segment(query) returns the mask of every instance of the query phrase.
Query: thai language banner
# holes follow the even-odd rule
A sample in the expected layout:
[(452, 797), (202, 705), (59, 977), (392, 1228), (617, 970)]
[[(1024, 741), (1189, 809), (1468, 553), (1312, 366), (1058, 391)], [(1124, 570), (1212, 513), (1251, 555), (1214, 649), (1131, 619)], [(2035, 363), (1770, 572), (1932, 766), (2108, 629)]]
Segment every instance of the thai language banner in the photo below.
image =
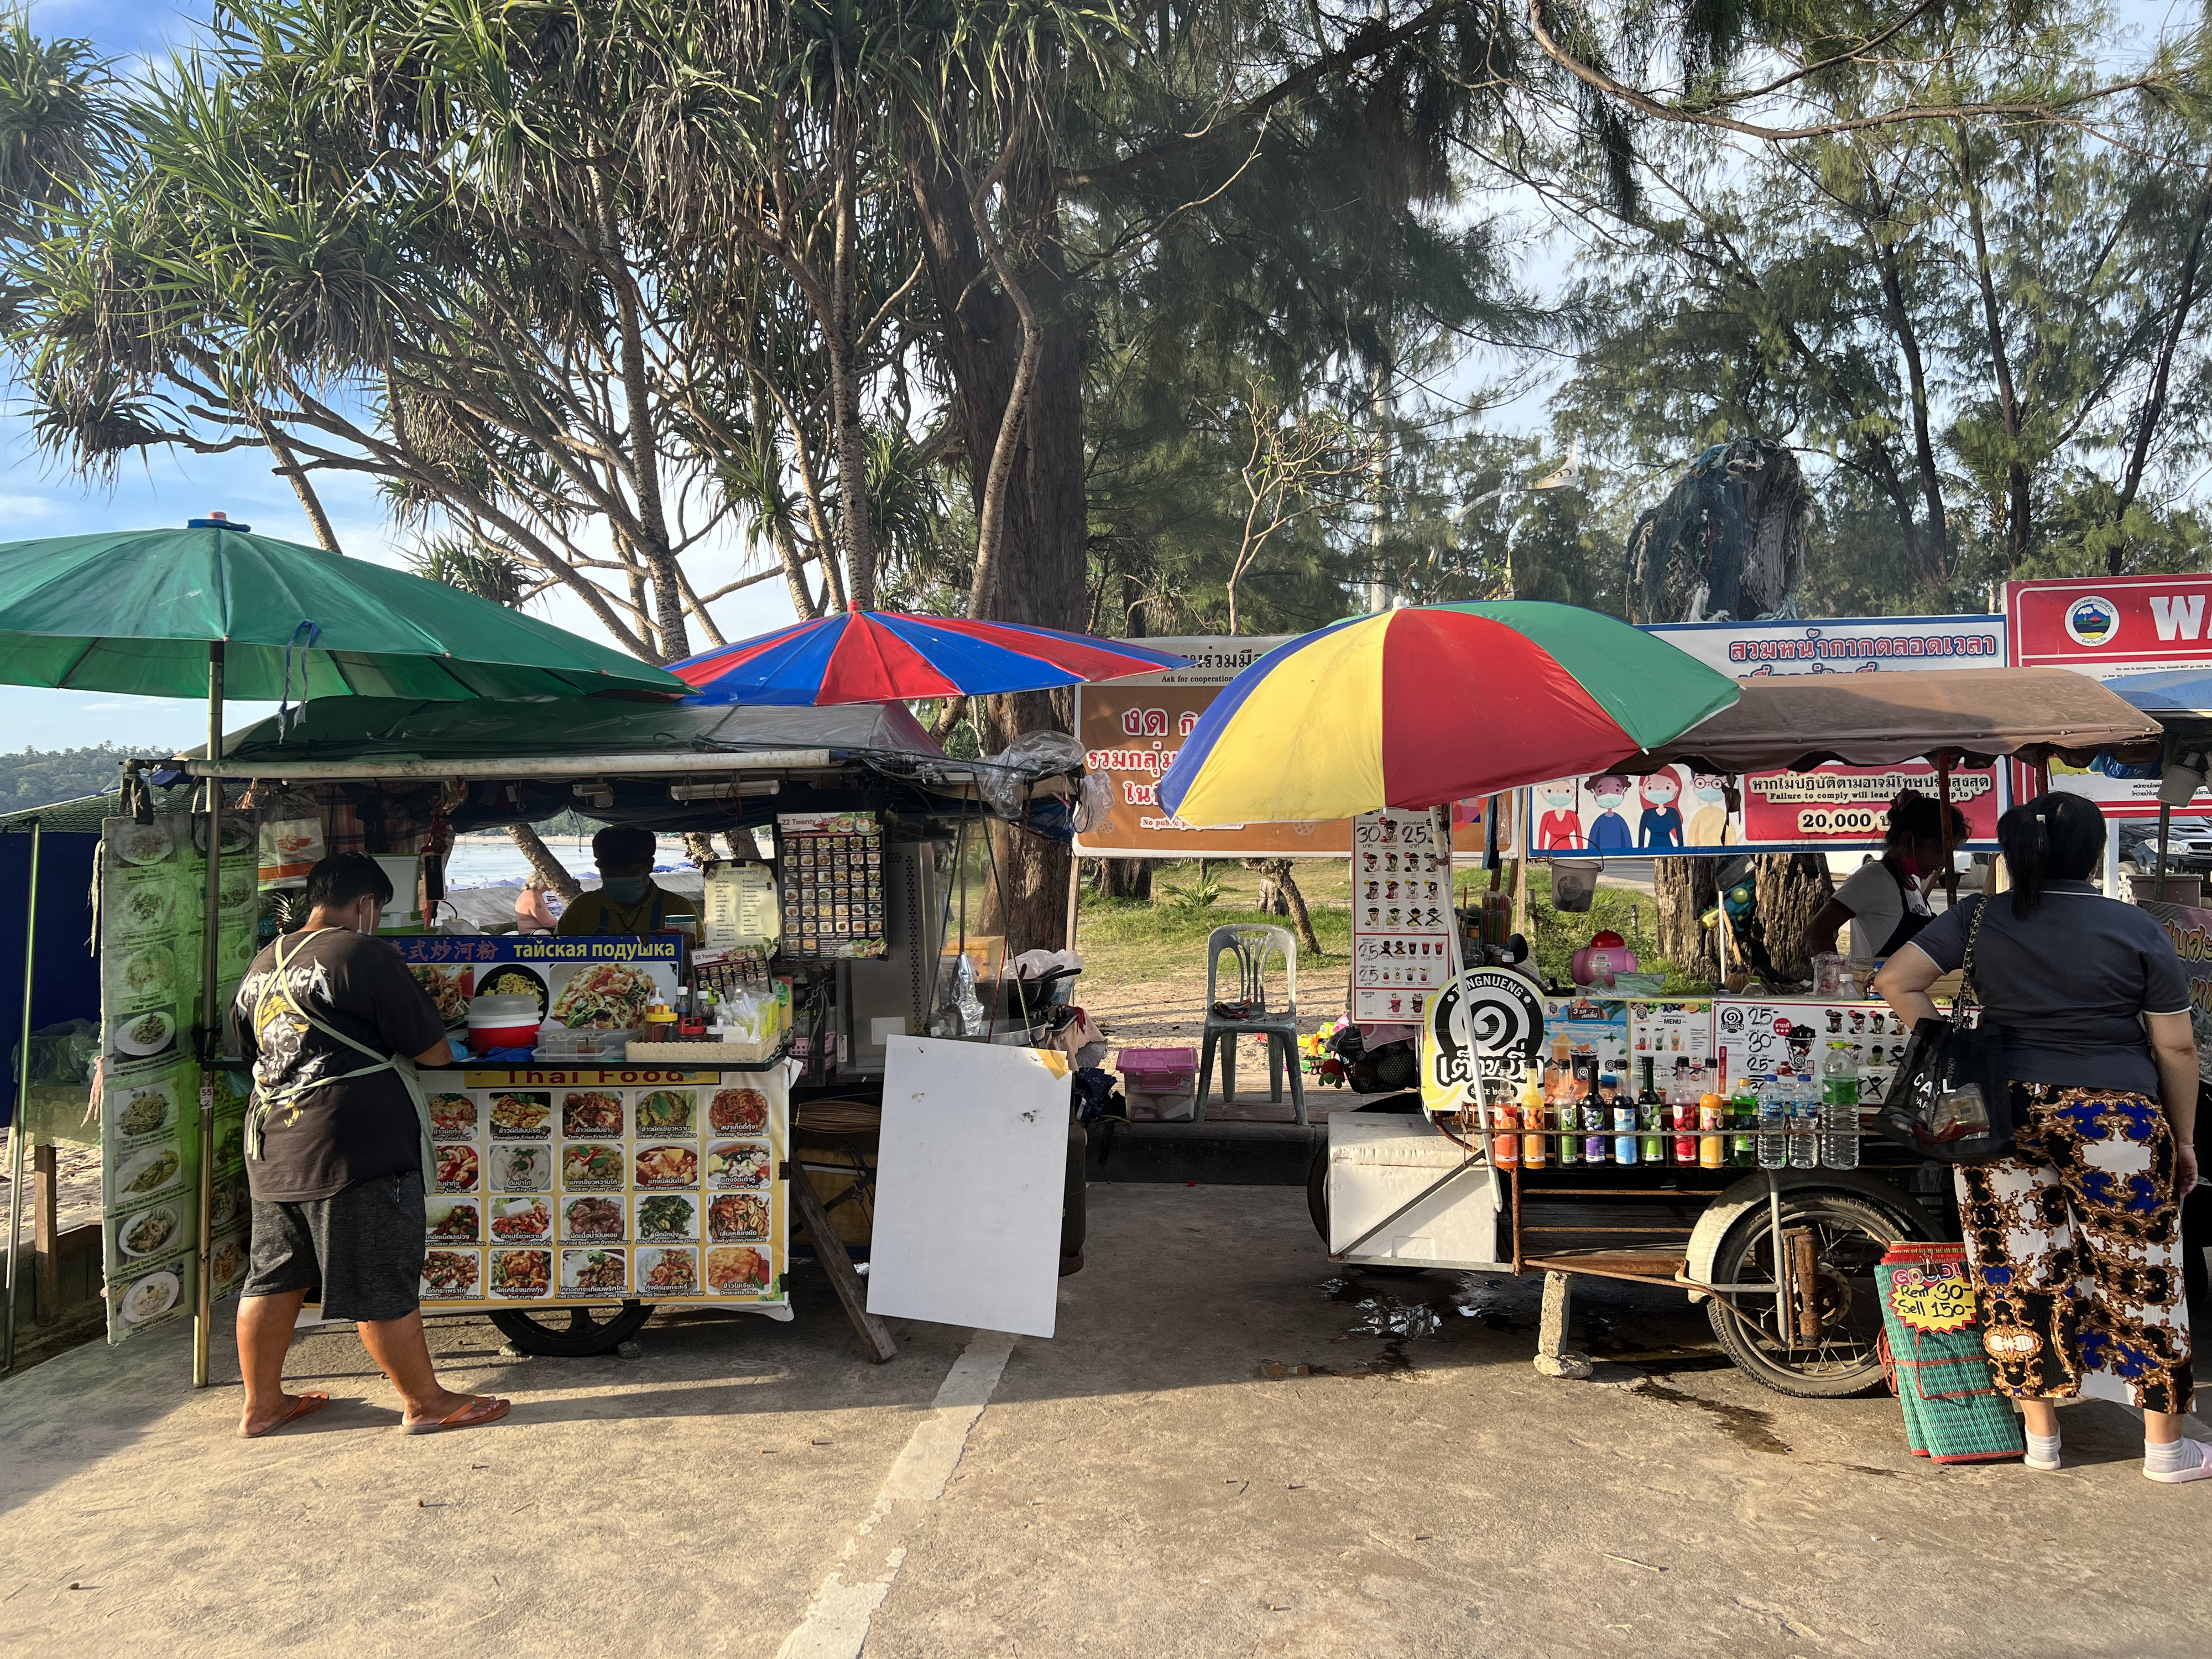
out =
[[(2018, 666), (2062, 666), (2107, 683), (2132, 673), (2212, 666), (2212, 633), (2207, 627), (2208, 602), (2212, 602), (2212, 574), (2027, 580), (2006, 584), (2004, 595), (2012, 641), (2011, 660)], [(2095, 799), (2108, 817), (2155, 817), (2158, 811), (2159, 769), (2152, 765), (2142, 777), (2106, 762), (2073, 767), (2054, 759), (2050, 767), (2052, 786)], [(2212, 814), (2212, 790), (2175, 811), (2182, 815)], [(2014, 788), (2027, 792), (2026, 769), (2020, 769)]]
[[(1105, 778), (1112, 804), (1107, 821), (1076, 838), (1079, 854), (1133, 857), (1346, 857), (1353, 848), (1350, 819), (1195, 828), (1168, 812), (1157, 803), (1157, 785), (1212, 701), (1237, 673), (1292, 635), (1251, 637), (1186, 636), (1147, 639), (1145, 644), (1191, 659), (1191, 667), (1076, 687), (1076, 730), (1091, 771)], [(1482, 801), (1454, 805), (1454, 848), (1463, 855), (1483, 851)], [(1285, 747), (1298, 741), (1298, 733), (1283, 734)]]
[[(1735, 780), (1676, 765), (1650, 775), (1601, 774), (1539, 784), (1532, 789), (1528, 851), (1534, 856), (1627, 857), (1738, 850), (1811, 850), (1878, 844), (1886, 834), (1889, 802), (1905, 786), (1937, 794), (1935, 769), (1923, 762), (1878, 769), (1827, 765), (1808, 773), (1759, 772)], [(1786, 675), (1932, 671), (2004, 665), (2007, 634), (2000, 616), (1862, 618), (1656, 625), (1645, 629), (1720, 672), (1743, 680)], [(1995, 823), (2004, 804), (2000, 768), (1954, 772), (1952, 797), (1968, 817), (1968, 846), (1994, 844)]]

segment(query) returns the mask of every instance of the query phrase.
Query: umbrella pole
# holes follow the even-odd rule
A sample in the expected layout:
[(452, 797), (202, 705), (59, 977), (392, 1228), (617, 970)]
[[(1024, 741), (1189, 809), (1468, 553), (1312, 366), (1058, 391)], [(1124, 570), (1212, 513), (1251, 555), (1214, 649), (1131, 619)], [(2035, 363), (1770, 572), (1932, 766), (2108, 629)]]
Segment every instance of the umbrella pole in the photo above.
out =
[(220, 939), (220, 880), (223, 779), (221, 775), (225, 647), (220, 641), (210, 642), (209, 668), (208, 825), (202, 958), (198, 1206), (195, 1273), (197, 1297), (192, 1357), (192, 1386), (208, 1387), (212, 1318), (210, 1258), (212, 1162), (214, 1146), (214, 1066), (224, 1047), (220, 1033), (217, 985)]
[(19, 1268), (21, 1206), (24, 1176), (22, 1151), (27, 1128), (28, 1078), (33, 1017), (38, 893), (43, 821), (33, 819), (29, 865), (21, 1036), (17, 1054), (16, 1087), (9, 1128), (9, 1202), (5, 1284), (5, 1329), (0, 1349), (0, 1373), (11, 1373), (15, 1362)]
[(1947, 906), (1956, 907), (1959, 884), (1952, 834), (1952, 769), (1955, 757), (1947, 749), (1936, 757), (1940, 801), (1939, 835), (1943, 862), (1941, 878), (1947, 896)]
[(2172, 806), (2161, 799), (2159, 811), (2157, 854), (2154, 878), (2154, 894), (2158, 902), (2164, 902), (2166, 896), (2164, 891), (2168, 859)]

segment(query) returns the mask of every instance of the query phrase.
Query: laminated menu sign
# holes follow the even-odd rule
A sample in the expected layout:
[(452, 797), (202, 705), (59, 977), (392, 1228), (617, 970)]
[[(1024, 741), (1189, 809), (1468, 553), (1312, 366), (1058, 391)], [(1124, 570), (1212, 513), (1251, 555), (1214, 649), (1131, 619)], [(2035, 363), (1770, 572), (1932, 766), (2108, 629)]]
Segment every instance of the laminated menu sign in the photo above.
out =
[(647, 1009), (655, 1002), (673, 1004), (678, 988), (682, 946), (676, 936), (398, 936), (391, 940), (437, 1005), (450, 1030), (464, 1028), (472, 997), (492, 994), (528, 994), (536, 1000), (538, 1021), (550, 1020), (573, 1030), (627, 1030), (642, 1026)]
[(1453, 927), (1451, 849), (1439, 840), (1434, 813), (1386, 809), (1352, 819), (1352, 1018), (1358, 1023), (1398, 1023), (1420, 1020), (1429, 1000), (1452, 976), (1450, 931)]
[(1716, 1044), (1727, 1054), (1727, 1079), (1731, 1086), (1747, 1076), (1772, 1075), (1785, 1063), (1801, 1075), (1809, 1067), (1816, 1077), (1832, 1042), (1849, 1042), (1859, 1069), (1859, 1100), (1865, 1106), (1881, 1103), (1911, 1036), (1884, 1003), (1781, 1000), (1754, 1001), (1721, 998), (1712, 1005)]
[(1675, 1063), (1684, 1060), (1702, 1066), (1711, 1060), (1714, 1051), (1712, 1003), (1708, 1000), (1663, 1000), (1638, 999), (1629, 1000), (1630, 1052), (1639, 1077), (1642, 1059), (1654, 1059), (1658, 1078), (1671, 1078)]
[(702, 944), (709, 947), (726, 949), (758, 946), (774, 941), (779, 935), (781, 913), (775, 876), (766, 866), (755, 864), (719, 864), (707, 872), (703, 884), (704, 906)]
[[(205, 818), (168, 815), (143, 824), (122, 817), (103, 823), (99, 898), (101, 930), (101, 1102), (104, 1273), (111, 1342), (193, 1311), (198, 1230), (201, 1068), (192, 1053), (191, 1033), (198, 1019), (205, 908)], [(255, 854), (251, 826), (228, 820), (218, 897), (222, 945), (217, 960), (220, 991), (227, 1000), (251, 960), (257, 896)], [(219, 1182), (210, 1213), (217, 1264), (243, 1271), (242, 1201)], [(224, 1121), (242, 1122), (243, 1104), (230, 1073), (216, 1073), (210, 1079), (216, 1106), (219, 1166), (226, 1149)]]
[(427, 1200), (428, 1249), (420, 1290), (426, 1307), (465, 1307), (502, 1303), (570, 1304), (631, 1300), (779, 1305), (787, 1302), (787, 1197), (780, 1171), (789, 1144), (785, 1073), (639, 1068), (522, 1068), (424, 1073), (436, 1152), (435, 1191)]
[(780, 954), (789, 958), (832, 959), (880, 957), (885, 952), (882, 834), (873, 812), (780, 814), (777, 822), (781, 861), (782, 926)]

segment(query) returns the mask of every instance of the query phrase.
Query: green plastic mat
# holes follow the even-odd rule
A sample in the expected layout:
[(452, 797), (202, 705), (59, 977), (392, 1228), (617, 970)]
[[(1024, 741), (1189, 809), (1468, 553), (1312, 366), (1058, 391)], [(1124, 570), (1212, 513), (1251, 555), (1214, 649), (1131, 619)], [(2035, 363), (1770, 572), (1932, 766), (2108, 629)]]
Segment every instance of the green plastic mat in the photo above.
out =
[(1886, 1336), (1909, 1444), (1915, 1454), (1942, 1463), (2000, 1460), (2023, 1456), (2025, 1452), (2024, 1428), (2009, 1399), (1996, 1392), (1974, 1318), (1972, 1289), (1962, 1243), (1893, 1244), (1877, 1268)]

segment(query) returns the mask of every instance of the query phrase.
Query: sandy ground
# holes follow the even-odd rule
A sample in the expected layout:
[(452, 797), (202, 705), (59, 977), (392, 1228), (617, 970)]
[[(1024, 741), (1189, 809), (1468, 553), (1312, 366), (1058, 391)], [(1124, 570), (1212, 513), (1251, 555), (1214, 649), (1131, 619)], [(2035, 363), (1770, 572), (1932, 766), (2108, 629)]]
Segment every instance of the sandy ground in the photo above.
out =
[[(1594, 1383), (1551, 1382), (1530, 1369), (1536, 1284), (1448, 1273), (1338, 1284), (1291, 1188), (1093, 1188), (1089, 1267), (1063, 1283), (1057, 1337), (1013, 1341), (909, 1325), (893, 1363), (868, 1366), (819, 1279), (800, 1276), (798, 1320), (657, 1321), (635, 1357), (563, 1362), (508, 1358), (482, 1322), (442, 1322), (435, 1338), (454, 1382), (516, 1398), (508, 1423), (463, 1435), (401, 1437), (390, 1393), (345, 1331), (302, 1336), (290, 1374), (340, 1402), (296, 1431), (249, 1443), (228, 1437), (240, 1398), (225, 1355), (214, 1389), (191, 1392), (181, 1327), (118, 1350), (81, 1348), (0, 1387), (0, 1649), (53, 1659), (143, 1649), (206, 1655), (507, 1651), (909, 1656), (1822, 1655), (2160, 1654), (2203, 1650), (2198, 1564), (2212, 1538), (2212, 1486), (2161, 1488), (2139, 1478), (2132, 1414), (2095, 1403), (2064, 1410), (2069, 1467), (2044, 1476), (2012, 1466), (1934, 1468), (1907, 1455), (1894, 1402), (1786, 1401), (1721, 1365), (1680, 1298), (1630, 1287), (1585, 1295), (1585, 1345), (1610, 1360)], [(1395, 1344), (1353, 1330), (1374, 1297), (1429, 1304), (1443, 1319), (1437, 1335)]]

